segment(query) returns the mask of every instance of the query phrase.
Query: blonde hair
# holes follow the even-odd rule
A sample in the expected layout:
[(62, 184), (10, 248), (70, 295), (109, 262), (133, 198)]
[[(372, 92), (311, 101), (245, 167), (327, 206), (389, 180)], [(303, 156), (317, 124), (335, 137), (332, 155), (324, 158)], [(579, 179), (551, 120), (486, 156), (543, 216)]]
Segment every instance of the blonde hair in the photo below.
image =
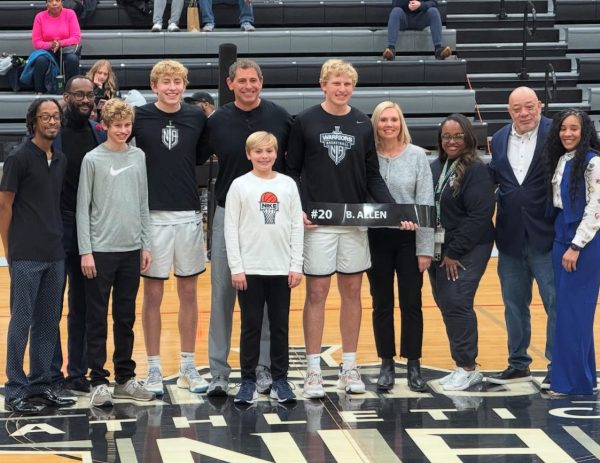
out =
[(108, 75), (106, 81), (103, 85), (104, 92), (108, 99), (113, 98), (117, 95), (117, 88), (116, 76), (112, 68), (110, 61), (105, 59), (102, 59), (95, 62), (87, 73), (86, 76), (94, 83), (94, 76), (103, 66), (107, 68)]
[(150, 81), (151, 85), (157, 84), (158, 80), (162, 77), (166, 75), (171, 76), (182, 78), (182, 79), (186, 88), (189, 82), (188, 79), (188, 69), (179, 62), (174, 60), (163, 60), (156, 63), (153, 67), (150, 74)]
[(401, 126), (398, 136), (398, 140), (400, 143), (407, 144), (411, 143), (411, 137), (409, 133), (403, 113), (400, 107), (397, 103), (390, 101), (385, 101), (378, 104), (374, 110), (371, 119), (373, 127), (376, 146), (379, 147), (380, 141), (377, 130), (377, 126), (380, 120), (382, 112), (387, 109), (394, 109), (398, 114)]
[(112, 98), (105, 103), (102, 109), (102, 121), (107, 127), (111, 126), (113, 122), (130, 119), (132, 123), (134, 120), (135, 114), (132, 106), (119, 98)]
[(246, 153), (250, 153), (250, 151), (260, 146), (273, 146), (276, 152), (278, 149), (278, 144), (277, 139), (272, 133), (264, 131), (258, 131), (253, 133), (247, 138), (245, 146)]
[(343, 60), (339, 59), (329, 59), (323, 63), (321, 69), (319, 82), (324, 83), (328, 81), (332, 76), (343, 75), (348, 76), (352, 81), (353, 86), (356, 86), (358, 79), (358, 74), (353, 65)]

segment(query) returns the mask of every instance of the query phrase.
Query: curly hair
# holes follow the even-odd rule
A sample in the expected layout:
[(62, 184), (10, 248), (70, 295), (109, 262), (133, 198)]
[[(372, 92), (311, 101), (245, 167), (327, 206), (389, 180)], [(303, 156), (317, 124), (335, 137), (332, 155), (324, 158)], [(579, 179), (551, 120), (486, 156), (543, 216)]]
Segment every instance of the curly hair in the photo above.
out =
[(454, 113), (443, 120), (438, 129), (438, 158), (440, 162), (445, 163), (448, 157), (443, 147), (441, 137), (443, 128), (446, 123), (452, 121), (456, 122), (460, 125), (464, 135), (464, 149), (458, 158), (455, 173), (455, 177), (453, 183), (454, 196), (458, 195), (460, 191), (466, 170), (472, 164), (481, 158), (476, 150), (477, 146), (477, 141), (470, 121), (462, 114)]
[(572, 108), (559, 112), (554, 116), (551, 128), (544, 147), (544, 156), (546, 167), (546, 178), (549, 194), (552, 194), (552, 179), (560, 157), (566, 153), (565, 149), (560, 138), (560, 129), (565, 119), (570, 116), (576, 117), (580, 124), (581, 128), (581, 138), (576, 148), (570, 175), (569, 198), (573, 202), (575, 198), (579, 181), (583, 178), (583, 174), (585, 167), (585, 160), (586, 154), (590, 151), (595, 151), (597, 154), (600, 149), (600, 143), (593, 122), (585, 112)]
[(95, 62), (90, 69), (86, 75), (93, 83), (95, 74), (103, 67), (106, 68), (108, 75), (107, 79), (104, 83), (102, 89), (104, 91), (104, 95), (109, 99), (113, 98), (117, 96), (118, 89), (117, 80), (116, 76), (112, 68), (110, 61), (105, 59), (102, 59)]
[(30, 105), (27, 110), (26, 117), (26, 125), (27, 131), (29, 135), (34, 136), (35, 134), (35, 129), (37, 121), (37, 112), (39, 108), (42, 104), (46, 102), (50, 102), (55, 103), (57, 107), (62, 120), (63, 111), (59, 103), (56, 99), (47, 97), (42, 97), (34, 100)]

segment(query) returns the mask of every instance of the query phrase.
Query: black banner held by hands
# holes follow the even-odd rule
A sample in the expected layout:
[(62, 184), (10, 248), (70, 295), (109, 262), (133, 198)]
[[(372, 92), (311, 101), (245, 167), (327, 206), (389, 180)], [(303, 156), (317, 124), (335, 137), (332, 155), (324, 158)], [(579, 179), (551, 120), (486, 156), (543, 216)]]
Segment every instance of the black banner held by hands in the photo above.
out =
[(401, 221), (411, 221), (420, 227), (435, 228), (435, 207), (426, 205), (383, 203), (362, 203), (358, 204), (340, 203), (318, 203), (308, 203), (307, 217), (315, 225), (359, 226), (375, 227), (382, 226), (399, 226)]

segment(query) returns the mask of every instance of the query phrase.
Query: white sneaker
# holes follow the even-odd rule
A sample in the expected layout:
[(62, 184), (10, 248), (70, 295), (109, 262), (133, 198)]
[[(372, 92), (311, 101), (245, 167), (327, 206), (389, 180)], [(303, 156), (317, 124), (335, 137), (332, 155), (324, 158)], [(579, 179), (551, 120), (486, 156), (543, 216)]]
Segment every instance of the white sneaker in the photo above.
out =
[(359, 371), (356, 367), (348, 370), (344, 371), (342, 366), (340, 366), (339, 378), (337, 382), (337, 388), (341, 390), (345, 390), (346, 393), (353, 394), (359, 394), (364, 393), (366, 389), (364, 383), (361, 378)]
[(316, 399), (325, 397), (325, 393), (323, 385), (323, 379), (320, 371), (313, 369), (307, 370), (307, 375), (303, 387), (303, 397), (310, 399)]
[(155, 367), (149, 369), (147, 378), (144, 382), (144, 387), (147, 391), (155, 393), (157, 395), (164, 395), (163, 379), (159, 368)]
[(456, 372), (456, 369), (450, 373), (439, 379), (438, 382), (439, 384), (443, 385), (450, 381), (452, 379)]
[(205, 379), (200, 376), (197, 370), (193, 366), (184, 372), (180, 372), (180, 375), (177, 381), (177, 387), (185, 389), (189, 389), (190, 392), (197, 393), (203, 393), (207, 391), (209, 384)]
[(151, 31), (154, 32), (160, 32), (162, 29), (162, 24), (160, 23), (155, 23), (152, 27)]
[(175, 23), (170, 23), (168, 26), (167, 31), (170, 32), (179, 32), (180, 30), (179, 26)]
[(109, 407), (113, 405), (112, 396), (106, 384), (102, 384), (92, 388), (90, 403), (93, 407)]
[(468, 389), (471, 386), (483, 382), (483, 376), (477, 368), (472, 371), (467, 371), (460, 367), (457, 367), (453, 377), (443, 385), (443, 389), (447, 391), (460, 391)]
[(213, 32), (215, 27), (216, 26), (212, 23), (207, 23), (202, 27), (202, 31), (205, 32)]

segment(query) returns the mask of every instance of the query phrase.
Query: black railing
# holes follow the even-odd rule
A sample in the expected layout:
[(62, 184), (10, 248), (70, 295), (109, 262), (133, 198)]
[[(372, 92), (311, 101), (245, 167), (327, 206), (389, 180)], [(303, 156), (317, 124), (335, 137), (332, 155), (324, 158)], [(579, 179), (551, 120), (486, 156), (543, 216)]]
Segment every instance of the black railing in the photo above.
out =
[[(518, 77), (522, 80), (530, 79), (526, 68), (527, 50), (527, 43), (528, 37), (533, 38), (535, 34), (536, 30), (536, 11), (534, 6), (532, 2), (528, 1), (525, 5), (524, 9), (523, 22), (523, 38), (522, 61), (521, 72)], [(532, 19), (531, 23), (531, 27), (528, 26), (528, 19), (530, 10)]]
[(548, 115), (549, 107), (550, 103), (555, 100), (557, 93), (557, 81), (556, 74), (553, 67), (551, 63), (548, 63), (546, 67), (545, 76), (544, 106), (543, 114), (546, 116)]
[(508, 17), (505, 6), (505, 0), (500, 0), (500, 9), (498, 14), (497, 17), (500, 20), (506, 20)]

